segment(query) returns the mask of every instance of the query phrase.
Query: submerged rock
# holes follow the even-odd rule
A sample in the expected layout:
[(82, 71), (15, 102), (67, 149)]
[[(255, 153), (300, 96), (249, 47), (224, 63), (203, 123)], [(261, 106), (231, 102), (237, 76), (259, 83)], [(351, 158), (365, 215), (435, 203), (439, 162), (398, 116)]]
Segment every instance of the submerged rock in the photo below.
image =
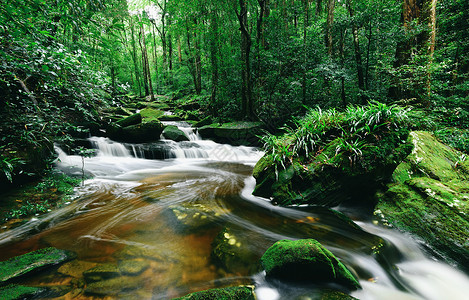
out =
[(467, 270), (469, 263), (469, 162), (465, 160), (463, 154), (441, 143), (428, 132), (412, 132), (409, 137), (409, 142), (414, 145), (413, 151), (396, 169), (393, 174), (393, 182), (385, 193), (377, 196), (379, 200), (375, 211), (384, 221), (391, 224), (400, 229), (417, 235), (430, 245), (433, 251), (446, 258), (459, 262)]
[(357, 280), (352, 274), (330, 251), (325, 248), (317, 241), (313, 239), (304, 239), (295, 241), (287, 240), (282, 240), (277, 242), (269, 248), (261, 258), (261, 263), (265, 270), (267, 277), (276, 278), (283, 280), (304, 282), (321, 283), (336, 283), (344, 286), (352, 290), (360, 288), (360, 285)]
[(228, 272), (246, 275), (253, 274), (260, 270), (260, 266), (258, 262), (264, 251), (272, 242), (253, 232), (248, 232), (244, 229), (240, 228), (225, 227), (216, 237), (212, 243), (212, 257), (216, 264), (220, 266)]
[(168, 139), (178, 142), (185, 141), (189, 141), (189, 139), (185, 133), (176, 126), (172, 125), (168, 126), (166, 126), (162, 133), (163, 136)]
[(17, 277), (52, 266), (57, 265), (76, 258), (76, 254), (70, 251), (57, 249), (52, 247), (40, 249), (23, 255), (14, 257), (6, 261), (0, 262), (0, 282), (4, 282)]
[(138, 277), (133, 277), (123, 276), (95, 282), (88, 284), (85, 289), (85, 293), (95, 295), (107, 295), (105, 296), (114, 295), (119, 295), (129, 293), (136, 290), (142, 286), (144, 282)]
[(218, 211), (207, 205), (200, 203), (185, 203), (187, 202), (176, 205), (168, 206), (168, 214), (176, 225), (175, 227), (178, 231), (183, 232), (193, 232), (193, 231), (209, 227), (219, 220), (223, 213), (224, 212)]
[(174, 299), (177, 300), (208, 300), (229, 299), (233, 299), (254, 300), (256, 299), (253, 286), (234, 286), (236, 287), (217, 288), (198, 292), (192, 293), (182, 297)]

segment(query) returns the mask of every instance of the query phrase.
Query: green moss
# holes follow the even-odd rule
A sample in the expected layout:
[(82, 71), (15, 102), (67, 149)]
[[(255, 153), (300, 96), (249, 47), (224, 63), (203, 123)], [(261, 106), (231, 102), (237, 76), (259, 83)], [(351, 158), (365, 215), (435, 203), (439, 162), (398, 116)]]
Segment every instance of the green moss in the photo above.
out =
[(235, 287), (231, 287), (211, 289), (209, 290), (192, 293), (182, 297), (176, 299), (180, 300), (255, 300), (256, 298), (254, 294), (254, 286), (237, 286)]
[(142, 117), (142, 122), (150, 122), (154, 120), (158, 120), (160, 117), (164, 115), (164, 112), (160, 110), (151, 108), (145, 108), (140, 111), (140, 113)]
[(40, 249), (23, 255), (21, 255), (10, 259), (6, 261), (0, 262), (0, 282), (4, 282), (9, 280), (26, 274), (33, 271), (39, 270), (44, 268), (62, 263), (75, 258), (76, 256), (73, 252), (57, 249), (52, 247)]
[(325, 248), (317, 241), (313, 239), (304, 239), (295, 241), (285, 240), (278, 241), (267, 250), (261, 259), (261, 263), (265, 270), (268, 277), (273, 277), (285, 280), (305, 281), (317, 283), (324, 282), (334, 282), (345, 286), (351, 289), (355, 289), (360, 288), (360, 285), (355, 277), (351, 273), (330, 251)]
[(43, 288), (35, 287), (31, 287), (13, 284), (4, 287), (0, 287), (0, 299), (4, 300), (27, 299), (38, 295), (44, 292), (46, 290)]
[(131, 126), (129, 125), (134, 125), (138, 124), (142, 122), (142, 116), (140, 113), (136, 113), (129, 116), (116, 122), (119, 126), (124, 127)]

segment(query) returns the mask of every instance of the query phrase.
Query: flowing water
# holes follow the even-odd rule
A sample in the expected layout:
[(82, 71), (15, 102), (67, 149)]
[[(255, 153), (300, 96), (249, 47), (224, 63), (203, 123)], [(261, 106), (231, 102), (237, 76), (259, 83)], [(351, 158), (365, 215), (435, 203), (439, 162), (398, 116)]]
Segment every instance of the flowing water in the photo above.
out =
[[(391, 229), (380, 227), (358, 217), (357, 225), (350, 222), (340, 214), (325, 208), (284, 208), (272, 206), (267, 200), (251, 195), (256, 181), (251, 175), (253, 166), (263, 153), (254, 148), (218, 144), (212, 141), (202, 140), (186, 125), (178, 124), (191, 140), (187, 142), (162, 141), (152, 145), (134, 145), (117, 143), (105, 138), (93, 137), (89, 139), (97, 150), (97, 156), (89, 158), (67, 155), (59, 149), (58, 169), (80, 176), (82, 172), (93, 177), (76, 190), (76, 198), (67, 205), (16, 228), (0, 234), (0, 260), (48, 246), (71, 250), (77, 253), (77, 259), (54, 269), (38, 273), (20, 282), (27, 285), (60, 286), (54, 296), (63, 299), (169, 299), (204, 289), (243, 284), (255, 285), (258, 299), (314, 299), (325, 287), (268, 281), (257, 262), (268, 247), (279, 239), (315, 238), (331, 251), (359, 278), (363, 289), (350, 294), (361, 299), (468, 299), (469, 278), (466, 274), (431, 257), (411, 238)], [(97, 267), (109, 271), (92, 273)]]

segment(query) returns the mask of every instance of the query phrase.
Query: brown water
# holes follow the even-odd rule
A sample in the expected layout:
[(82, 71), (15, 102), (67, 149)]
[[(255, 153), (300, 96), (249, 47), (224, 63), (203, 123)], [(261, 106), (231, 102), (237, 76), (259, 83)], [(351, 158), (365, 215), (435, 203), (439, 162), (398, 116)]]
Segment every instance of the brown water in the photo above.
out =
[[(0, 260), (41, 248), (51, 246), (76, 252), (78, 258), (59, 267), (19, 280), (20, 284), (53, 287), (55, 291), (49, 298), (66, 299), (169, 299), (204, 289), (242, 284), (254, 284), (259, 299), (312, 299), (321, 291), (321, 287), (296, 285), (267, 281), (258, 264), (259, 259), (269, 246), (280, 239), (315, 238), (328, 248), (358, 276), (364, 289), (351, 295), (362, 299), (467, 299), (468, 276), (456, 269), (431, 259), (408, 237), (394, 231), (359, 221), (360, 227), (347, 221), (340, 214), (325, 208), (291, 209), (272, 206), (268, 201), (250, 195), (255, 183), (251, 175), (253, 165), (262, 154), (253, 148), (220, 145), (209, 141), (197, 141), (197, 153), (190, 149), (185, 152), (191, 157), (199, 155), (204, 158), (183, 158), (184, 150), (172, 148), (179, 158), (156, 161), (133, 157), (121, 145), (107, 140), (94, 138), (99, 141), (100, 155), (85, 160), (85, 170), (96, 177), (77, 190), (77, 198), (66, 206), (10, 231), (0, 234)], [(61, 153), (59, 168), (71, 172), (81, 172), (81, 158)], [(98, 273), (90, 271), (97, 267), (113, 271)]]

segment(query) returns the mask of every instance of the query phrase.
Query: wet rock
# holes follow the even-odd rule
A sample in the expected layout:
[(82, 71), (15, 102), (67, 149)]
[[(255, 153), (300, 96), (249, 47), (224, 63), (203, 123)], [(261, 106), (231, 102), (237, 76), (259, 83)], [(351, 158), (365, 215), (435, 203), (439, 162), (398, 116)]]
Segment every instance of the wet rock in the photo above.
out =
[(393, 174), (393, 183), (388, 185), (389, 189), (383, 194), (377, 194), (378, 202), (375, 212), (383, 221), (400, 229), (417, 235), (430, 245), (433, 251), (451, 262), (457, 261), (464, 268), (468, 269), (469, 263), (469, 162), (463, 159), (463, 154), (441, 143), (428, 132), (412, 132), (409, 137), (409, 141), (414, 145), (413, 151), (396, 169)]
[(149, 263), (143, 261), (131, 260), (126, 260), (118, 263), (118, 268), (120, 272), (122, 275), (133, 276), (137, 276), (144, 272), (145, 270), (149, 268)]
[(262, 123), (258, 122), (231, 122), (233, 123), (215, 124), (206, 125), (199, 128), (198, 131), (202, 137), (212, 139), (217, 142), (230, 144), (235, 145), (260, 146), (259, 138), (256, 136), (262, 134)]
[(40, 249), (23, 255), (14, 257), (6, 261), (0, 262), (0, 282), (4, 282), (17, 277), (52, 266), (57, 265), (76, 258), (76, 254), (70, 251), (57, 249), (52, 247)]
[(86, 282), (90, 283), (93, 282), (100, 281), (108, 279), (117, 277), (121, 275), (118, 266), (113, 264), (103, 264), (95, 267), (84, 272), (83, 271), (83, 276)]
[(43, 294), (46, 290), (45, 288), (33, 287), (12, 284), (4, 287), (0, 287), (0, 299), (4, 300), (27, 299)]
[(100, 281), (93, 282), (89, 284), (85, 287), (85, 294), (100, 295), (115, 296), (124, 294), (129, 293), (136, 290), (142, 286), (143, 282), (140, 278), (136, 277), (120, 276), (122, 277), (118, 277)]
[(165, 138), (168, 139), (178, 142), (185, 141), (189, 141), (189, 139), (186, 135), (182, 130), (178, 129), (178, 127), (173, 125), (169, 125), (171, 126), (166, 126), (162, 133)]
[(183, 300), (201, 300), (232, 299), (255, 300), (256, 298), (254, 292), (254, 286), (238, 286), (234, 287), (218, 288), (192, 293), (182, 297), (176, 299)]
[(125, 248), (118, 252), (113, 255), (117, 260), (121, 261), (133, 259), (138, 259), (142, 258), (160, 262), (168, 261), (170, 258), (162, 256), (159, 250), (153, 248), (141, 246), (141, 247), (130, 245), (125, 247)]
[(157, 120), (152, 120), (152, 121), (129, 126), (125, 127), (112, 127), (108, 128), (107, 133), (111, 139), (118, 141), (136, 143), (141, 143), (155, 141), (159, 140), (161, 134), (165, 126), (161, 122)]
[(169, 206), (167, 212), (171, 219), (175, 224), (176, 229), (181, 232), (191, 232), (205, 228), (206, 228), (214, 224), (222, 216), (222, 212), (215, 211), (212, 207), (201, 203), (194, 203), (187, 202), (176, 205)]
[(216, 264), (224, 268), (227, 272), (247, 275), (256, 273), (261, 269), (258, 262), (264, 251), (272, 242), (266, 240), (260, 235), (238, 228), (225, 227), (215, 238), (212, 244), (212, 257)]
[(333, 254), (314, 239), (304, 239), (295, 241), (283, 240), (277, 242), (268, 249), (261, 258), (261, 263), (265, 270), (267, 277), (290, 281), (321, 283), (329, 282), (339, 284), (353, 290), (360, 288), (360, 285), (357, 280), (352, 274)]

